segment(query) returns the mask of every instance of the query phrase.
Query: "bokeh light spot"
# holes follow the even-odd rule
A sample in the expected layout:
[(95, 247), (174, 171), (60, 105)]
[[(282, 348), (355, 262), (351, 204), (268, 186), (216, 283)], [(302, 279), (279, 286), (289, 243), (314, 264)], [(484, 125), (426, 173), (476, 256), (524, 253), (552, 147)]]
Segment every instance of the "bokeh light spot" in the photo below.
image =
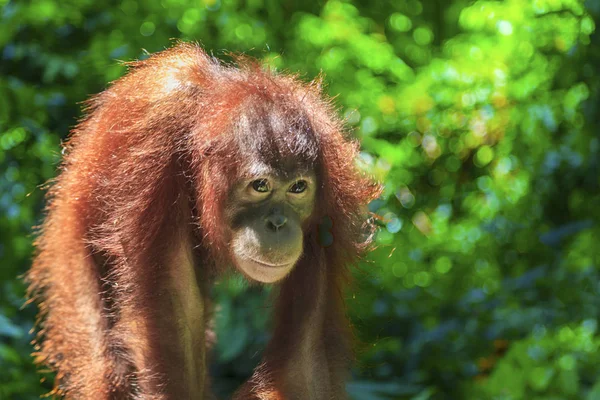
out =
[(492, 160), (494, 156), (494, 152), (492, 148), (489, 146), (482, 146), (477, 152), (474, 158), (474, 162), (476, 166), (481, 168), (484, 167), (489, 164)]
[(413, 37), (416, 43), (422, 46), (425, 46), (429, 44), (433, 41), (434, 35), (433, 37), (433, 33), (430, 29), (423, 27), (418, 27), (413, 33)]
[(242, 40), (246, 40), (249, 39), (252, 34), (252, 28), (250, 25), (246, 24), (241, 24), (235, 29), (235, 33), (238, 38)]
[(151, 36), (155, 31), (155, 25), (153, 22), (147, 21), (140, 26), (140, 33), (144, 36)]
[(414, 275), (414, 282), (417, 286), (422, 287), (426, 287), (430, 285), (432, 280), (431, 276), (428, 272), (424, 271), (420, 271)]
[(438, 273), (442, 274), (446, 274), (447, 273), (451, 270), (452, 266), (452, 262), (449, 257), (443, 256), (439, 258), (438, 258), (435, 263), (435, 269)]
[(395, 13), (390, 16), (389, 21), (391, 27), (395, 30), (399, 32), (408, 32), (412, 27), (412, 22), (410, 18), (400, 13)]

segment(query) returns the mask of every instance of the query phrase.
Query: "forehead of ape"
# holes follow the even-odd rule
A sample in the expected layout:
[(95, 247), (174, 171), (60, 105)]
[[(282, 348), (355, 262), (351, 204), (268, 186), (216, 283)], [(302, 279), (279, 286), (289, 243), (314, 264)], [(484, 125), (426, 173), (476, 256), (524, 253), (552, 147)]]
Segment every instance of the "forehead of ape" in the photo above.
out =
[(242, 108), (239, 117), (233, 127), (237, 147), (244, 160), (240, 160), (242, 169), (241, 173), (248, 176), (277, 175), (283, 178), (290, 178), (299, 173), (314, 171), (318, 160), (318, 140), (308, 118), (302, 111), (292, 105), (262, 99), (258, 101), (251, 99)]

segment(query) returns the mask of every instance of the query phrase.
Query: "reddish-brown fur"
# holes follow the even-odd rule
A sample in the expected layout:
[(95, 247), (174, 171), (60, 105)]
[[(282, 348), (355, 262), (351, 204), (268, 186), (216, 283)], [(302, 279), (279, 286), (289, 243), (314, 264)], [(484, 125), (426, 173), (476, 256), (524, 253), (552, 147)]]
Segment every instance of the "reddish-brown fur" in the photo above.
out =
[[(358, 145), (343, 136), (341, 123), (330, 104), (322, 98), (317, 84), (305, 85), (293, 77), (274, 74), (261, 68), (257, 63), (240, 57), (237, 67), (224, 65), (208, 56), (196, 45), (182, 44), (134, 64), (130, 73), (88, 102), (87, 116), (75, 129), (68, 142), (61, 173), (51, 187), (46, 218), (37, 240), (37, 255), (28, 276), (30, 293), (40, 306), (39, 345), (35, 360), (57, 371), (55, 394), (75, 399), (209, 399), (205, 346), (210, 307), (206, 287), (230, 264), (227, 227), (223, 226), (223, 204), (243, 155), (236, 152), (229, 124), (250, 103), (276, 104), (288, 113), (306, 116), (319, 141), (318, 172), (320, 192), (313, 217), (305, 231), (305, 252), (291, 274), (281, 283), (275, 308), (273, 337), (258, 368), (248, 382), (235, 394), (235, 399), (345, 399), (344, 383), (350, 358), (350, 332), (343, 305), (342, 290), (347, 279), (346, 266), (355, 261), (370, 240), (364, 224), (364, 205), (380, 193), (378, 187), (359, 175), (353, 167)], [(332, 222), (333, 245), (325, 247), (319, 243), (318, 224), (326, 215)]]

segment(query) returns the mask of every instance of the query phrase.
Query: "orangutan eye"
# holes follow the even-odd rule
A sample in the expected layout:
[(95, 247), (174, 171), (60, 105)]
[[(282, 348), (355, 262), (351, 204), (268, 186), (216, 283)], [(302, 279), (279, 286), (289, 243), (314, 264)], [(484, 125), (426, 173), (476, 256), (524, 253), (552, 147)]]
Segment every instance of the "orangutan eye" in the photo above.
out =
[(251, 183), (253, 189), (257, 192), (261, 193), (265, 193), (270, 191), (270, 188), (267, 180), (265, 179), (258, 179), (260, 180), (256, 180)]
[(305, 180), (301, 180), (297, 181), (290, 187), (289, 192), (298, 194), (304, 192), (307, 188), (308, 184), (307, 183)]

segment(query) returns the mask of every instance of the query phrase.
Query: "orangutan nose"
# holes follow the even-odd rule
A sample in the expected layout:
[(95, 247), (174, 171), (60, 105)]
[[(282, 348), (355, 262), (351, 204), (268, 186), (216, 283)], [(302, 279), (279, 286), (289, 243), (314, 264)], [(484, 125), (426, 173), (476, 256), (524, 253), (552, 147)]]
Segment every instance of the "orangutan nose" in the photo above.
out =
[(273, 231), (277, 231), (286, 224), (288, 218), (281, 214), (274, 214), (267, 217), (266, 220), (267, 227), (268, 229)]

